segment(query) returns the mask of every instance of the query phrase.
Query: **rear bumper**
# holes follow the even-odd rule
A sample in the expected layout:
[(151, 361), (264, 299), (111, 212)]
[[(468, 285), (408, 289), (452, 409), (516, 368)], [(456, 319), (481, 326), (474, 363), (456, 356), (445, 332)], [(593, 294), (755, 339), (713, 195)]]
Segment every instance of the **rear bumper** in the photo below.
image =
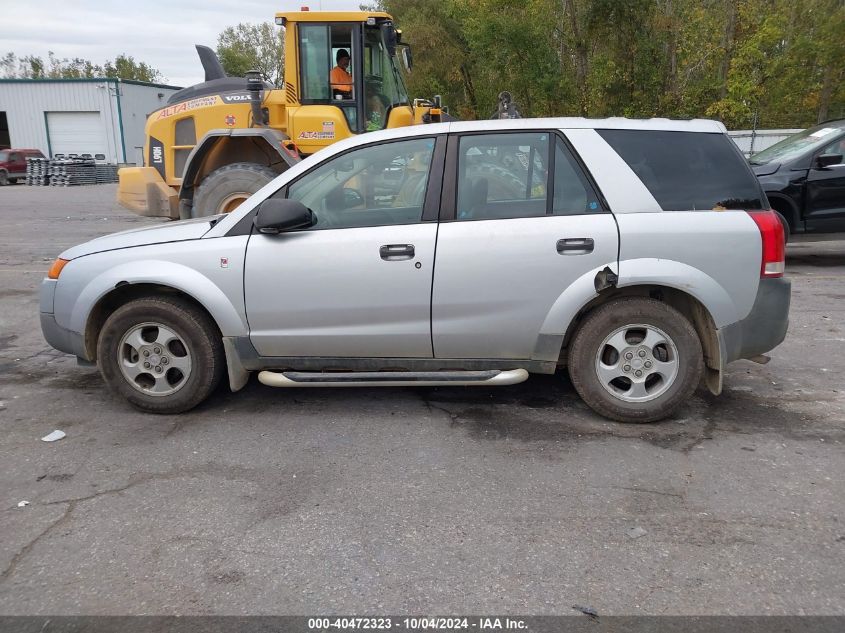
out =
[(140, 215), (156, 217), (169, 217), (178, 220), (178, 200), (176, 192), (163, 181), (157, 170), (151, 167), (130, 167), (119, 169), (119, 184), (117, 196), (118, 202), (124, 207)]
[(760, 279), (756, 298), (751, 311), (746, 318), (720, 329), (719, 333), (723, 346), (723, 365), (738, 359), (748, 359), (770, 351), (784, 340), (788, 328), (791, 287), (791, 282), (787, 279), (781, 278), (767, 279)]

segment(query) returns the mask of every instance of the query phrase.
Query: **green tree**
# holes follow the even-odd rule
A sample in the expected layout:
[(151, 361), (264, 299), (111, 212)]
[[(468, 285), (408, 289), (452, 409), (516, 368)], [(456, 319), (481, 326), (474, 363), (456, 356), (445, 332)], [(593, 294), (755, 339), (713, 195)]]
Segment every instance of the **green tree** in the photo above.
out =
[(40, 56), (29, 55), (18, 58), (12, 51), (0, 57), (0, 76), (7, 78), (42, 79), (95, 78), (105, 77), (152, 82), (160, 81), (164, 78), (160, 72), (144, 62), (136, 62), (133, 57), (123, 54), (119, 55), (112, 61), (107, 61), (102, 65), (95, 64), (89, 60), (81, 58), (59, 58), (50, 50), (46, 63)]
[(113, 61), (107, 61), (103, 68), (106, 76), (139, 81), (152, 82), (156, 82), (161, 81), (162, 77), (161, 73), (144, 62), (136, 62), (132, 56), (121, 54), (116, 57)]
[(269, 21), (260, 24), (244, 23), (228, 27), (218, 36), (217, 53), (226, 74), (230, 76), (244, 76), (248, 70), (259, 70), (264, 78), (278, 86), (282, 85), (284, 72), (284, 32)]

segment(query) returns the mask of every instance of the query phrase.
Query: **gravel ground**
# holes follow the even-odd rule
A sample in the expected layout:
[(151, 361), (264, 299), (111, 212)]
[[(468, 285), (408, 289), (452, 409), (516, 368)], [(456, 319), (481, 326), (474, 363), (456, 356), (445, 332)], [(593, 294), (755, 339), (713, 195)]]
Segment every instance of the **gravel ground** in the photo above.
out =
[[(845, 614), (845, 452), (845, 395), (840, 377), (845, 369), (845, 241), (789, 245), (787, 271), (794, 284), (790, 334), (765, 366), (743, 361), (731, 365), (720, 398), (699, 391), (675, 418), (658, 424), (628, 426), (601, 420), (580, 402), (565, 375), (532, 377), (527, 383), (503, 388), (391, 388), (352, 390), (272, 390), (253, 381), (238, 395), (221, 391), (194, 412), (174, 417), (142, 415), (106, 391), (98, 372), (48, 348), (38, 326), (37, 286), (53, 258), (64, 248), (108, 232), (159, 222), (117, 208), (114, 184), (79, 188), (0, 187), (0, 477), (0, 614), (146, 614), (483, 613), (570, 614), (572, 604), (589, 605), (602, 614)], [(68, 437), (50, 445), (38, 439), (57, 428)]]

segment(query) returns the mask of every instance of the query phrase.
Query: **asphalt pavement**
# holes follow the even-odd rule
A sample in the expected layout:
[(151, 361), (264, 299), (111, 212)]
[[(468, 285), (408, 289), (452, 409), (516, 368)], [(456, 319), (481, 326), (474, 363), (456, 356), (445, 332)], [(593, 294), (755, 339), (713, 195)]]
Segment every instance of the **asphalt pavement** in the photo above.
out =
[[(801, 243), (788, 247), (787, 273), (794, 285), (789, 335), (766, 366), (743, 361), (731, 365), (719, 398), (700, 390), (674, 418), (657, 424), (625, 425), (603, 420), (581, 403), (565, 375), (532, 377), (524, 384), (498, 388), (404, 388), (275, 390), (252, 381), (237, 395), (222, 390), (195, 411), (178, 416), (146, 416), (107, 391), (97, 371), (49, 348), (40, 335), (36, 289), (53, 259), (65, 248), (102, 234), (161, 222), (131, 214), (114, 204), (115, 185), (71, 188), (17, 186), (0, 189), (0, 614), (452, 614), (465, 613), (572, 614), (572, 605), (588, 605), (603, 614), (845, 614), (845, 386), (845, 242)], [(57, 428), (67, 437), (51, 444), (39, 440)]]

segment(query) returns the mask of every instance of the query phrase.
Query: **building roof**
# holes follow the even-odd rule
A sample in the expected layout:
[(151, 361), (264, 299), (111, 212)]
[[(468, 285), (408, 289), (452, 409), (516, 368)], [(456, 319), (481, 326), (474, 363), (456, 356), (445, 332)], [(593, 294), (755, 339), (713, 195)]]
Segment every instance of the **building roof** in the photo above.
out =
[(16, 78), (0, 79), (0, 83), (30, 83), (35, 84), (58, 83), (99, 83), (106, 82), (131, 84), (158, 88), (163, 89), (178, 90), (182, 87), (164, 84), (132, 80), (128, 80), (111, 77), (100, 77), (98, 78), (40, 78), (36, 79), (26, 78)]

